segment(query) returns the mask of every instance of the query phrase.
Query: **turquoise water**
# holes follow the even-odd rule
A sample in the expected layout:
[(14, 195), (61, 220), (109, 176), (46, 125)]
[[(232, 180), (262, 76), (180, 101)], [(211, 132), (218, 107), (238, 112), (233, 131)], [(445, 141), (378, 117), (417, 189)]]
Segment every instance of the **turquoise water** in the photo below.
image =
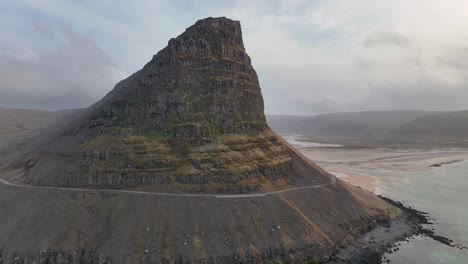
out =
[[(376, 176), (378, 184), (382, 187), (381, 191), (384, 196), (403, 202), (407, 206), (429, 213), (435, 220), (434, 226), (436, 234), (444, 236), (463, 246), (468, 247), (468, 163), (467, 161), (440, 167), (429, 171), (417, 172), (402, 172), (379, 170), (359, 170), (364, 174)], [(443, 263), (468, 264), (468, 251), (449, 247), (431, 239), (423, 237), (419, 237), (403, 243), (399, 251), (385, 256), (393, 263)]]

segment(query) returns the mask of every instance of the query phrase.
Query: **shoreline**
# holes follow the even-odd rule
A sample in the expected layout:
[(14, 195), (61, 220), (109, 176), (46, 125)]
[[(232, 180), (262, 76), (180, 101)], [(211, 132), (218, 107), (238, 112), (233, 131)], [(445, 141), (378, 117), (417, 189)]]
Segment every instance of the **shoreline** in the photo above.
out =
[(378, 177), (371, 172), (376, 171), (411, 172), (416, 172), (429, 171), (440, 167), (458, 163), (468, 160), (468, 151), (464, 150), (453, 150), (449, 151), (445, 150), (432, 150), (428, 151), (412, 149), (391, 149), (383, 148), (354, 150), (335, 148), (303, 148), (299, 150), (308, 158), (315, 161), (317, 164), (346, 182), (376, 194), (381, 194), (385, 193), (386, 186), (382, 184)]
[(379, 194), (381, 192), (381, 188), (378, 184), (378, 181), (376, 177), (371, 175), (362, 174), (353, 172), (341, 170), (337, 171), (332, 170), (328, 170), (329, 172), (337, 177), (342, 180), (350, 184), (359, 188), (361, 188), (370, 192)]
[(338, 148), (311, 147), (298, 149), (308, 158), (315, 161), (319, 165), (342, 180), (357, 187), (368, 191), (377, 195), (382, 199), (401, 210), (401, 215), (393, 220), (387, 225), (380, 223), (372, 230), (362, 235), (345, 247), (339, 248), (327, 263), (334, 264), (357, 263), (390, 263), (391, 254), (405, 247), (405, 241), (409, 243), (414, 240), (425, 238), (465, 252), (468, 248), (464, 245), (455, 244), (452, 239), (436, 234), (434, 230), (432, 216), (424, 212), (416, 210), (397, 201), (382, 196), (389, 188), (384, 179), (380, 178), (379, 172), (387, 171), (397, 174), (402, 173), (431, 171), (443, 167), (468, 161), (468, 149), (440, 149), (388, 148), (384, 147), (374, 148), (361, 148), (357, 149), (347, 148)]
[(299, 150), (310, 159), (326, 167), (333, 168), (344, 168), (348, 167), (366, 169), (380, 169), (407, 172), (414, 171), (423, 171), (433, 169), (433, 165), (437, 164), (446, 165), (463, 161), (468, 159), (468, 151), (460, 151), (456, 150), (450, 151), (428, 151), (409, 149), (401, 149), (397, 150), (381, 148), (377, 149), (346, 150), (319, 148), (306, 148)]
[(389, 225), (381, 224), (377, 225), (374, 229), (366, 233), (345, 247), (337, 250), (327, 263), (332, 264), (359, 263), (367, 264), (382, 263), (389, 263), (389, 260), (384, 257), (385, 253), (392, 253), (399, 250), (400, 242), (407, 241), (419, 236), (423, 236), (432, 239), (448, 246), (462, 250), (466, 250), (468, 248), (454, 243), (450, 238), (444, 237), (436, 234), (433, 230), (429, 228), (433, 223), (429, 214), (403, 205), (402, 203), (383, 196), (379, 195), (380, 198), (391, 204), (401, 210), (401, 215), (387, 224)]
[[(383, 195), (386, 187), (378, 177), (371, 174), (361, 172), (357, 172), (349, 170), (342, 168), (329, 167), (325, 165), (319, 164), (323, 167), (328, 171), (333, 174), (338, 178), (352, 185), (363, 189), (373, 193), (377, 195)], [(449, 160), (433, 164), (429, 166), (424, 170), (413, 170), (401, 171), (404, 172), (430, 171), (438, 168), (452, 165), (468, 161), (468, 159), (456, 159), (454, 160)], [(385, 169), (379, 169), (382, 170), (387, 170)]]

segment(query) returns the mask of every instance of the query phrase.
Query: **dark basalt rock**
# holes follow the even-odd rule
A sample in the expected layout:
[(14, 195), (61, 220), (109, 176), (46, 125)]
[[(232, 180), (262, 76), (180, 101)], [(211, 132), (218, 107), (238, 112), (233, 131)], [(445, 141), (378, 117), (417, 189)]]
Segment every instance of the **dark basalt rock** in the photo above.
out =
[[(38, 188), (31, 186), (0, 185), (0, 262), (9, 263), (267, 263), (271, 262), (322, 263), (329, 260), (338, 247), (345, 246), (378, 224), (385, 224), (399, 214), (398, 210), (376, 196), (336, 179), (306, 158), (268, 128), (263, 112), (263, 101), (256, 74), (244, 49), (239, 22), (223, 18), (202, 19), (173, 40), (139, 71), (119, 83), (101, 100), (86, 110), (67, 116), (66, 120), (49, 128), (30, 145), (27, 153), (18, 153), (18, 159), (0, 175), (1, 179), (22, 184), (86, 188)], [(136, 188), (164, 193), (143, 193), (113, 190), (92, 190), (88, 188)], [(271, 192), (265, 195), (223, 196), (219, 193)], [(174, 195), (174, 193), (214, 193), (218, 195)], [(303, 187), (285, 192), (272, 192), (292, 187)]]
[(264, 114), (264, 104), (257, 76), (243, 45), (240, 23), (226, 18), (207, 18), (197, 22), (178, 37), (170, 40), (167, 47), (160, 51), (139, 71), (117, 84), (115, 88), (101, 100), (85, 111), (51, 136), (46, 144), (42, 144), (41, 155), (36, 152), (30, 159), (35, 166), (23, 169), (24, 175), (18, 180), (24, 183), (40, 185), (113, 187), (132, 187), (151, 186), (158, 190), (179, 190), (191, 192), (246, 192), (260, 190), (273, 179), (285, 178), (280, 185), (284, 187), (297, 181), (292, 158), (287, 147), (267, 126)]
[(177, 138), (186, 140), (204, 138), (211, 138), (222, 133), (258, 133), (267, 129), (264, 113), (264, 105), (257, 76), (243, 45), (240, 23), (224, 18), (210, 18), (199, 21), (176, 38), (169, 41), (168, 46), (156, 54), (135, 77), (115, 93), (111, 92), (106, 103), (95, 109), (76, 133), (86, 133), (90, 137), (107, 133), (106, 128), (118, 127), (131, 128), (134, 133), (166, 133)]

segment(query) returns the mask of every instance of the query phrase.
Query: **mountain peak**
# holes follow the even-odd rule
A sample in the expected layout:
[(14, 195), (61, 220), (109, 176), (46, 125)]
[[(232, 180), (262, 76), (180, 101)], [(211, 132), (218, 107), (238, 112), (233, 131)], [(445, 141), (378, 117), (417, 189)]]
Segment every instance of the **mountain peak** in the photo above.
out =
[(31, 144), (25, 144), (21, 151), (15, 151), (10, 166), (2, 166), (2, 185), (0, 191), (1, 216), (0, 225), (0, 263), (56, 262), (60, 259), (75, 263), (260, 263), (279, 260), (296, 263), (309, 262), (326, 262), (334, 256), (336, 249), (348, 244), (366, 230), (381, 223), (387, 223), (399, 211), (366, 191), (349, 186), (310, 161), (268, 128), (263, 111), (263, 100), (257, 76), (243, 47), (239, 22), (223, 18), (208, 18), (198, 22), (174, 39), (140, 70), (121, 82), (101, 100), (82, 112), (67, 117), (63, 124), (54, 124)]
[[(293, 159), (284, 143), (268, 128), (264, 114), (264, 104), (257, 76), (243, 45), (240, 23), (226, 18), (207, 18), (197, 22), (183, 33), (169, 42), (168, 46), (159, 52), (139, 71), (121, 82), (103, 99), (88, 109), (81, 119), (73, 120), (74, 127), (65, 131), (47, 145), (49, 156), (37, 158), (35, 167), (23, 178), (23, 182), (35, 184), (78, 186), (117, 186), (122, 187), (151, 186), (157, 190), (197, 192), (247, 192), (261, 190), (267, 185), (271, 188), (281, 188), (277, 183), (267, 184), (270, 179), (286, 177), (282, 184), (296, 184)], [(57, 161), (58, 157), (71, 155), (74, 162), (66, 171), (41, 166)]]
[(117, 86), (105, 99), (105, 103), (99, 103), (88, 122), (81, 130), (87, 130), (86, 135), (106, 134), (109, 127), (127, 127), (138, 133), (164, 133), (186, 141), (198, 141), (227, 133), (257, 133), (267, 128), (264, 112), (264, 105), (256, 73), (250, 62), (250, 58), (243, 47), (240, 23), (226, 18), (207, 18), (197, 22), (176, 38), (170, 40), (168, 46), (156, 54), (144, 68)]
[(187, 31), (189, 31), (193, 29), (209, 29), (213, 30), (216, 29), (221, 31), (230, 32), (235, 35), (241, 38), (242, 37), (241, 26), (240, 22), (236, 20), (234, 20), (224, 17), (209, 17), (202, 19), (198, 20), (195, 24), (190, 27), (189, 27)]
[(243, 48), (241, 25), (239, 21), (232, 20), (225, 17), (220, 17), (216, 18), (210, 17), (203, 19), (199, 20), (192, 26), (188, 28), (182, 35), (190, 34), (199, 35), (203, 35), (208, 38), (218, 39), (222, 39), (229, 42), (230, 44), (242, 46)]
[(248, 64), (250, 63), (250, 59), (245, 52), (242, 36), (241, 26), (239, 21), (235, 21), (224, 17), (218, 18), (208, 18), (197, 21), (194, 25), (186, 29), (186, 31), (177, 37), (172, 39), (168, 42), (168, 46), (166, 52), (182, 56), (211, 57), (217, 59), (228, 59)]

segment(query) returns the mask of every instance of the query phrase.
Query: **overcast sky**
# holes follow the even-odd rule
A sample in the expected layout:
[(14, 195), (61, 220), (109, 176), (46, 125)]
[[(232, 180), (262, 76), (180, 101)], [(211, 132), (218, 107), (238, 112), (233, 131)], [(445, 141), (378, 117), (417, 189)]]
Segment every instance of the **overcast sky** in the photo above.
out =
[(468, 0), (317, 0), (313, 1), (291, 0), (265, 1), (242, 0), (218, 1), (173, 1), (49, 0), (33, 1), (3, 0), (0, 4), (0, 101), (0, 107), (29, 108), (54, 110), (68, 108), (86, 107), (98, 100), (113, 88), (115, 83), (141, 68), (158, 51), (166, 46), (168, 40), (178, 35), (200, 18), (224, 16), (241, 21), (245, 45), (259, 76), (267, 114), (297, 114), (306, 115), (331, 112), (346, 111), (408, 109), (435, 110), (455, 110), (468, 109)]

